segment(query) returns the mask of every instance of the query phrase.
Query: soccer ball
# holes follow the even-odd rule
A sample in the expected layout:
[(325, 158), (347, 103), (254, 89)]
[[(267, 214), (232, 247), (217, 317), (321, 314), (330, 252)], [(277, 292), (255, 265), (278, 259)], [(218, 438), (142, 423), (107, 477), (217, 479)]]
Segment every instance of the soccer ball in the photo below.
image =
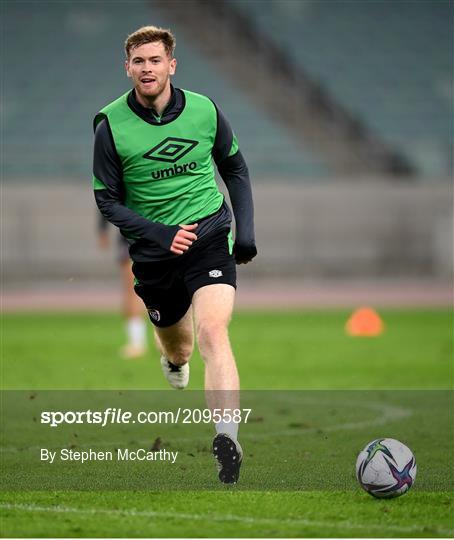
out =
[(398, 440), (387, 438), (371, 441), (359, 454), (356, 463), (356, 475), (359, 483), (363, 489), (373, 496), (379, 498), (394, 498), (402, 495), (410, 489), (416, 477), (417, 468), (415, 459), (411, 450)]

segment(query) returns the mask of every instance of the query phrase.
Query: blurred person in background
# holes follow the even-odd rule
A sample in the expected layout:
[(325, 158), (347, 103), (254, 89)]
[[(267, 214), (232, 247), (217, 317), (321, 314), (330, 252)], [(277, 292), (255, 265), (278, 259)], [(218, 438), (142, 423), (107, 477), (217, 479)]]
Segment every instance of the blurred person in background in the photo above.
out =
[[(102, 109), (95, 117), (94, 172), (94, 188), (97, 205), (104, 217), (119, 228), (128, 241), (136, 280), (135, 291), (143, 300), (155, 329), (155, 338), (161, 354), (161, 368), (170, 385), (179, 389), (185, 388), (189, 380), (189, 361), (194, 347), (194, 324), (199, 350), (205, 363), (205, 387), (209, 409), (223, 412), (215, 420), (216, 435), (213, 441), (213, 453), (217, 463), (219, 479), (225, 483), (237, 483), (243, 454), (238, 438), (238, 421), (234, 421), (231, 411), (239, 409), (239, 376), (227, 333), (233, 309), (236, 285), (236, 264), (249, 263), (257, 253), (254, 234), (252, 194), (248, 170), (231, 127), (218, 107), (206, 96), (172, 87), (169, 79), (176, 71), (175, 38), (169, 30), (147, 25), (128, 36), (125, 45), (126, 59), (125, 66), (134, 88)], [(235, 243), (231, 235), (232, 214), (216, 184), (213, 160), (227, 187), (236, 221)]]
[[(147, 351), (147, 334), (143, 303), (134, 292), (134, 276), (132, 270), (132, 262), (129, 256), (128, 245), (126, 240), (123, 236), (119, 235), (117, 241), (117, 251), (118, 255), (117, 259), (120, 266), (121, 274), (122, 302), (122, 314), (124, 318), (126, 327), (127, 343), (120, 349), (120, 355), (126, 359), (134, 359), (145, 355)], [(98, 246), (103, 250), (109, 249), (110, 245), (110, 240), (108, 228), (108, 222), (100, 213), (98, 221)]]

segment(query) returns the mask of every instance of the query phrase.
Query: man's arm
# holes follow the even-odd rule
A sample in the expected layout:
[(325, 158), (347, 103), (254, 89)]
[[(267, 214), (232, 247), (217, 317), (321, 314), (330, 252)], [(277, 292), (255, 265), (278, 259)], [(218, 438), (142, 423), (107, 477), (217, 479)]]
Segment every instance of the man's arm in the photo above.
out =
[(114, 144), (107, 120), (103, 119), (98, 125), (95, 132), (93, 176), (95, 199), (98, 207), (103, 216), (110, 222), (131, 236), (145, 239), (158, 244), (165, 249), (179, 255), (188, 249), (197, 236), (191, 231), (197, 228), (192, 226), (188, 229), (177, 225), (170, 226), (150, 221), (131, 210), (124, 205), (124, 186), (122, 178), (122, 166)]
[(217, 113), (217, 131), (213, 151), (213, 158), (220, 174), (228, 190), (236, 222), (236, 231), (234, 249), (235, 260), (239, 264), (250, 262), (257, 254), (254, 231), (254, 212), (251, 185), (247, 166), (238, 146), (236, 139), (228, 122), (220, 110), (215, 105)]

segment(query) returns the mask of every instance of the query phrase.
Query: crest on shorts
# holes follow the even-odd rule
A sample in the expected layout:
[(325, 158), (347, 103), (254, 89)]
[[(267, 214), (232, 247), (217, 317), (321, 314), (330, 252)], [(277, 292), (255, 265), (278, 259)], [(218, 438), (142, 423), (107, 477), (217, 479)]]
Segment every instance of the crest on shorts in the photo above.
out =
[(152, 309), (147, 309), (149, 316), (152, 321), (159, 322), (161, 318), (160, 312), (156, 309), (154, 309), (150, 308)]
[(213, 278), (217, 278), (222, 276), (223, 275), (222, 271), (216, 269), (214, 270), (209, 271), (209, 276)]

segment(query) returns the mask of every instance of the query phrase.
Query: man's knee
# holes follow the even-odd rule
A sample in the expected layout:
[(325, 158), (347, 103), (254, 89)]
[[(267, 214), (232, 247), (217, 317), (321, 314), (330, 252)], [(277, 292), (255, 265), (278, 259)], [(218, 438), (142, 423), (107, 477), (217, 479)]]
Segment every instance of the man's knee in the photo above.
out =
[(228, 341), (228, 336), (227, 323), (214, 321), (201, 322), (197, 326), (197, 339), (200, 352), (204, 358), (219, 347), (224, 346), (225, 342)]

